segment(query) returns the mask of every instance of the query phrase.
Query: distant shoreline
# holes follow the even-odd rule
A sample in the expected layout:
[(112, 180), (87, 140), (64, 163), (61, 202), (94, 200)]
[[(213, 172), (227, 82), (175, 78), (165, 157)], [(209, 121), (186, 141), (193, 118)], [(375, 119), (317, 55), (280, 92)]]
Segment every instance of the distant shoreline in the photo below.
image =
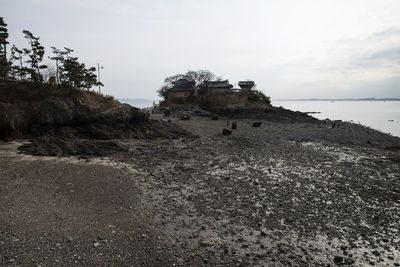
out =
[(400, 98), (356, 98), (334, 99), (328, 99), (311, 98), (307, 99), (272, 99), (272, 101), (400, 101)]

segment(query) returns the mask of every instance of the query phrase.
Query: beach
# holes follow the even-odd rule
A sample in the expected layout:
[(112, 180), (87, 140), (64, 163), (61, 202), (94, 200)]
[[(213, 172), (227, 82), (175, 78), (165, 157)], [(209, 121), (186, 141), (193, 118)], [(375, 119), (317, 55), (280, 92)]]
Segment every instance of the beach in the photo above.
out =
[[(369, 264), (398, 266), (400, 262), (399, 234), (400, 208), (400, 167), (399, 139), (362, 126), (341, 122), (336, 126), (324, 121), (299, 123), (263, 121), (260, 127), (252, 127), (253, 119), (234, 119), (239, 127), (226, 137), (221, 133), (229, 117), (222, 117), (218, 120), (198, 116), (185, 121), (173, 116), (168, 123), (187, 130), (191, 135), (170, 139), (160, 138), (119, 139), (115, 141), (126, 150), (102, 157), (91, 156), (43, 157), (23, 154), (18, 151), (21, 141), (0, 144), (1, 203), (1, 263), (5, 265), (37, 265), (46, 266), (79, 265), (186, 266), (303, 266), (339, 265), (344, 264), (359, 266)], [(152, 120), (163, 120), (162, 115), (154, 114)]]

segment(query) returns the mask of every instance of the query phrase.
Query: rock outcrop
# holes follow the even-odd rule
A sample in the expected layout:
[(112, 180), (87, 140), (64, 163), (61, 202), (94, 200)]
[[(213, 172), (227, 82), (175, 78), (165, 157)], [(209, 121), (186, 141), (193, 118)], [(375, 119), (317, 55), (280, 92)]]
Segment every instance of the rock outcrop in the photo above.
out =
[(39, 87), (33, 84), (12, 82), (4, 84), (0, 87), (0, 140), (9, 139), (39, 136), (53, 128), (69, 126), (71, 127), (86, 128), (87, 134), (92, 130), (92, 138), (104, 139), (106, 136), (96, 136), (93, 131), (96, 127), (103, 131), (107, 127), (111, 130), (124, 130), (133, 128), (148, 122), (148, 115), (138, 109), (126, 104), (122, 104), (110, 97), (104, 97), (93, 92), (87, 92), (69, 88), (60, 88), (44, 85)]

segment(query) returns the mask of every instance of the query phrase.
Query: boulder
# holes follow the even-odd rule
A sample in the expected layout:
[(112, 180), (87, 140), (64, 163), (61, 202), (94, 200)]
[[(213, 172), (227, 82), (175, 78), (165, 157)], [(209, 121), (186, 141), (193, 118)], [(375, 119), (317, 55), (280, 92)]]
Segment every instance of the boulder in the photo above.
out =
[(222, 132), (223, 135), (229, 135), (233, 132), (231, 130), (224, 128)]
[(183, 115), (179, 118), (182, 120), (189, 120), (192, 118), (188, 115)]
[(232, 122), (231, 128), (232, 130), (236, 130), (237, 128), (237, 122)]

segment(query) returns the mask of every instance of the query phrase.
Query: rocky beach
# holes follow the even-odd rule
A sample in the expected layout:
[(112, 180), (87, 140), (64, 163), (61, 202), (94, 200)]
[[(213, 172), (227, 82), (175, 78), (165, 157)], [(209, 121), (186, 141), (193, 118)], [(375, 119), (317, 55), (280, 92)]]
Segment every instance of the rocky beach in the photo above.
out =
[[(68, 106), (86, 112), (68, 113), (70, 117), (35, 116), (47, 120), (29, 121), (15, 107), (12, 118), (3, 116), (3, 135), (9, 138), (0, 144), (0, 266), (13, 266), (235, 266), (400, 266), (400, 139), (357, 124), (316, 120), (302, 113), (276, 108), (228, 111), (211, 111), (219, 114), (218, 118), (194, 112), (186, 121), (176, 111), (167, 117), (159, 113), (148, 115), (134, 108), (109, 100), (97, 107), (91, 93), (77, 96)], [(64, 107), (55, 98), (40, 107)], [(222, 135), (223, 128), (231, 130), (229, 135)], [(236, 123), (238, 129), (231, 129), (232, 122)], [(92, 117), (82, 116), (89, 110)], [(8, 100), (8, 105), (19, 106)]]

